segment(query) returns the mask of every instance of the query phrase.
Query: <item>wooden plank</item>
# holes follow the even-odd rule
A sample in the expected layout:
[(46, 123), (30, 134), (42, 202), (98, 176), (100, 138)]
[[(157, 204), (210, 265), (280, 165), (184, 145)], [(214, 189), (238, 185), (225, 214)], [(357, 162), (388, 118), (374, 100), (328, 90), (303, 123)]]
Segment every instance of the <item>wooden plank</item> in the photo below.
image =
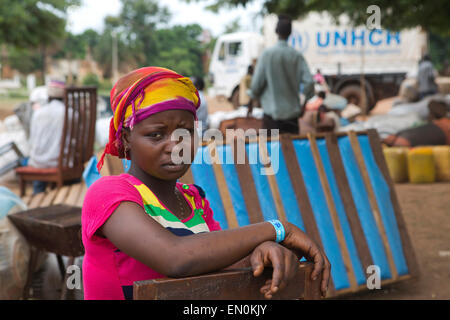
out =
[(299, 208), (302, 215), (303, 220), (305, 224), (306, 232), (315, 242), (323, 247), (319, 232), (315, 220), (313, 212), (306, 189), (303, 178), (292, 142), (287, 136), (281, 136), (281, 145), (282, 151), (286, 160), (286, 164), (289, 175), (291, 177), (291, 181), (298, 203)]
[(389, 244), (384, 226), (376, 199), (375, 194), (367, 170), (362, 152), (355, 132), (349, 131), (348, 135), (357, 163), (367, 191), (371, 208), (376, 224), (381, 236), (384, 249), (385, 250), (390, 269), (392, 273), (392, 279), (398, 279), (398, 273), (394, 261), (391, 249)]
[(44, 207), (49, 206), (52, 204), (55, 197), (57, 193), (57, 189), (52, 189), (46, 194), (40, 205), (40, 207)]
[[(398, 279), (392, 280), (394, 279), (389, 279), (381, 280), (380, 284), (381, 288), (381, 289), (385, 289), (386, 287), (399, 282), (407, 281), (412, 279), (414, 278), (410, 275), (403, 275), (396, 278)], [(348, 289), (342, 289), (336, 292), (336, 297), (340, 297), (346, 295), (355, 293), (353, 289), (346, 288)], [(362, 284), (357, 287), (356, 291), (366, 291), (367, 293), (367, 284)]]
[[(89, 110), (89, 125), (87, 135), (89, 137), (95, 137), (95, 131), (97, 115), (97, 88), (93, 87), (89, 87), (91, 88), (86, 88), (86, 91), (89, 92), (89, 107), (86, 109)], [(94, 139), (90, 138), (92, 139), (88, 139), (88, 143), (84, 150), (85, 154), (83, 161), (88, 161), (92, 155), (94, 150)]]
[(367, 133), (374, 158), (388, 185), (390, 193), (391, 202), (393, 206), (395, 214), (405, 257), (408, 266), (409, 274), (414, 277), (418, 276), (420, 272), (413, 246), (407, 230), (406, 225), (398, 199), (395, 191), (395, 187), (389, 172), (383, 153), (379, 136), (376, 130), (372, 129)]
[[(292, 140), (303, 139), (307, 139), (307, 134), (299, 134), (283, 133), (285, 134), (271, 136), (267, 136), (267, 140), (270, 141), (273, 139), (279, 140), (279, 137), (284, 136), (288, 137)], [(258, 136), (243, 136), (242, 139), (247, 143), (254, 142), (258, 142)], [(321, 138), (326, 136), (330, 132), (320, 132), (315, 134), (317, 138)], [(347, 132), (338, 132), (333, 134), (338, 137), (343, 136), (347, 136)], [(356, 135), (366, 135), (368, 131), (364, 130), (363, 130), (356, 132)], [(199, 144), (202, 146), (207, 146), (209, 142), (207, 141), (203, 141)], [(229, 143), (228, 139), (223, 139), (222, 144)]]
[[(79, 94), (76, 92), (72, 92), (70, 95), (71, 104), (72, 108), (71, 107), (72, 112), (71, 116), (68, 120), (70, 134), (65, 135), (65, 144), (62, 150), (67, 148), (67, 156), (63, 158), (66, 162), (63, 167), (65, 168), (69, 168), (72, 166), (71, 161), (74, 161), (75, 147), (73, 141), (76, 140), (75, 133), (75, 128), (77, 125), (76, 121), (77, 120), (77, 115), (79, 115), (78, 106), (77, 100), (79, 99)], [(78, 95), (76, 100), (74, 95)]]
[(79, 91), (78, 109), (79, 113), (78, 117), (79, 125), (76, 126), (75, 136), (76, 138), (74, 149), (75, 149), (74, 160), (76, 164), (83, 164), (83, 149), (87, 147), (83, 145), (85, 140), (84, 137), (85, 134), (89, 132), (86, 129), (86, 115), (87, 111), (86, 98), (86, 91)]
[(29, 205), (31, 201), (33, 196), (31, 195), (27, 195), (21, 198), (25, 205), (29, 206)]
[(350, 255), (343, 233), (331, 191), (322, 161), (320, 155), (316, 139), (312, 134), (307, 134), (310, 145), (313, 157), (319, 176), (319, 177), (325, 197), (327, 205), (336, 235), (342, 256), (343, 260), (347, 273), (351, 288), (356, 292), (357, 286), (357, 282), (353, 266), (351, 262)]
[(64, 200), (64, 204), (71, 206), (74, 206), (77, 202), (79, 195), (80, 197), (81, 186), (82, 188), (82, 183), (78, 183), (70, 186), (70, 189), (67, 196), (65, 202)]
[[(234, 140), (232, 149), (236, 171), (238, 176), (240, 187), (242, 191), (244, 200), (249, 217), (249, 220), (251, 224), (260, 222), (264, 221), (260, 205), (258, 196), (256, 190), (248, 159), (244, 148), (244, 154), (239, 155), (237, 151), (238, 151), (238, 143), (242, 143), (244, 142), (236, 137)], [(238, 157), (244, 157), (244, 163), (238, 163)]]
[(65, 203), (64, 202), (69, 191), (69, 186), (63, 186), (57, 190), (57, 194), (53, 202), (54, 205), (59, 204)]
[[(253, 276), (251, 269), (242, 269), (225, 271), (197, 276), (178, 279), (165, 278), (135, 282), (133, 288), (133, 296), (135, 300), (261, 300), (265, 298), (259, 291), (266, 281), (272, 277), (272, 268), (266, 268), (262, 275), (258, 277)], [(308, 280), (310, 273), (313, 267), (313, 263), (299, 264), (299, 268), (297, 274), (283, 290), (273, 296), (273, 299), (320, 299), (320, 295), (316, 295), (320, 290), (320, 282)]]
[(281, 199), (280, 193), (273, 168), (271, 164), (271, 161), (268, 153), (266, 139), (260, 139), (258, 148), (261, 160), (261, 162), (264, 166), (264, 171), (266, 176), (268, 180), (269, 185), (274, 201), (277, 212), (278, 218), (283, 222), (287, 221), (286, 215)]
[(75, 202), (75, 206), (81, 207), (83, 206), (84, 198), (88, 188), (87, 187), (86, 183), (83, 180), (81, 183), (81, 187), (79, 192), (79, 196), (76, 203)]
[(230, 229), (239, 227), (237, 219), (227, 185), (226, 181), (220, 162), (216, 145), (214, 142), (213, 142), (208, 145), (208, 148), (212, 162), (212, 165), (217, 183), (218, 186), (222, 186), (218, 188), (218, 190), (224, 207), (225, 213), (227, 219), (228, 225)]
[(364, 232), (357, 211), (345, 171), (337, 141), (337, 136), (333, 134), (327, 134), (325, 137), (329, 157), (334, 174), (338, 189), (341, 198), (354, 240), (357, 252), (364, 269), (367, 270), (367, 267), (374, 264), (372, 258)]
[(29, 209), (31, 209), (39, 207), (41, 202), (44, 198), (46, 194), (45, 192), (40, 192), (42, 193), (35, 194), (32, 198), (29, 205), (28, 204)]
[[(291, 181), (305, 227), (305, 233), (317, 244), (323, 249), (323, 245), (313, 212), (309, 199), (297, 157), (290, 137), (286, 135), (281, 135), (281, 146), (284, 157), (286, 160), (286, 164), (289, 175), (291, 177)], [(334, 296), (336, 291), (332, 278), (330, 282), (327, 296)]]

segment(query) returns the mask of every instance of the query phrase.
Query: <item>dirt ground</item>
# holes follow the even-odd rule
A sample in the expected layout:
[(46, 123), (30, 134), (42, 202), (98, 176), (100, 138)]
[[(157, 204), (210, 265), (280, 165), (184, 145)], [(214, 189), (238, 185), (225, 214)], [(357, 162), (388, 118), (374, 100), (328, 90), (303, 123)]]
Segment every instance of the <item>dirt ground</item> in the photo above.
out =
[(434, 183), (432, 184), (396, 184), (395, 188), (410, 238), (412, 242), (420, 270), (420, 278), (397, 283), (378, 290), (374, 290), (363, 293), (353, 294), (342, 298), (345, 299), (391, 299), (395, 300), (402, 299), (450, 299), (450, 183)]
[[(408, 184), (399, 184), (395, 187), (409, 235), (413, 245), (421, 273), (419, 278), (398, 283), (383, 287), (379, 290), (374, 290), (362, 293), (352, 294), (339, 299), (387, 299), (391, 300), (404, 299), (450, 299), (450, 183), (435, 183), (418, 185)], [(226, 100), (208, 99), (208, 108), (210, 112), (232, 110), (231, 106)], [(13, 112), (11, 106), (4, 106), (0, 100), (0, 121)], [(18, 193), (17, 183), (12, 181), (2, 183)]]

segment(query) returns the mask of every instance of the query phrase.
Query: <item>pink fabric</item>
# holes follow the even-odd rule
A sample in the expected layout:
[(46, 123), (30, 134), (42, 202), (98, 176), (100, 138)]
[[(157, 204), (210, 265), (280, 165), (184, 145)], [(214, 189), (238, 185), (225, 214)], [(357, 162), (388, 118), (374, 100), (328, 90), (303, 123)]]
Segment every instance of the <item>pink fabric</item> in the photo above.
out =
[(312, 101), (309, 101), (306, 105), (306, 110), (309, 111), (317, 111), (319, 108), (323, 103), (323, 99), (318, 97)]
[[(86, 194), (82, 211), (82, 239), (85, 249), (85, 254), (83, 262), (83, 273), (84, 295), (85, 300), (124, 300), (122, 286), (132, 285), (134, 281), (146, 280), (164, 277), (164, 275), (160, 274), (138, 261), (118, 250), (108, 239), (97, 236), (96, 232), (114, 212), (121, 202), (126, 201), (134, 202), (143, 207), (143, 200), (133, 184), (142, 184), (139, 180), (128, 174), (122, 174), (118, 176), (102, 177), (89, 188)], [(213, 219), (213, 215), (208, 202), (204, 198), (205, 204), (203, 218), (211, 231), (220, 230), (220, 225)], [(189, 188), (195, 190), (194, 201), (202, 201), (197, 189)]]
[(322, 74), (317, 73), (317, 74), (314, 75), (313, 79), (320, 84), (324, 84), (323, 83), (325, 80)]

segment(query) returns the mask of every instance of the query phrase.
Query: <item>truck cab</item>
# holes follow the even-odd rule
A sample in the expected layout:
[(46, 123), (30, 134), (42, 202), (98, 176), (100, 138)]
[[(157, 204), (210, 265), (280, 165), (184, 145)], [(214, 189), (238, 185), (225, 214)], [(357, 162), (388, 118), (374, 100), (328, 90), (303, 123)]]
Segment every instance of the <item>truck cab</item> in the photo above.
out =
[(229, 99), (234, 105), (238, 103), (239, 85), (240, 81), (247, 71), (249, 65), (254, 64), (256, 60), (264, 48), (263, 37), (257, 33), (247, 32), (240, 32), (222, 35), (217, 41), (211, 59), (209, 71), (209, 76), (212, 83), (212, 87), (209, 92), (210, 95), (217, 96), (223, 96)]

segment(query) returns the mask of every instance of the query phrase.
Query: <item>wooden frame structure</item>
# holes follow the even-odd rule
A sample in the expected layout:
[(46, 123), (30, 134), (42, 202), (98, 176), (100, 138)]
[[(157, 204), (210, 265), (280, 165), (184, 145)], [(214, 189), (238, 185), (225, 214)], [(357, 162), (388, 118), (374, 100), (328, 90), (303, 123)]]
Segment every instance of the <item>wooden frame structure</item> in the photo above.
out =
[[(271, 219), (278, 219), (293, 223), (302, 229), (324, 249), (332, 265), (332, 278), (328, 297), (367, 290), (368, 267), (374, 265), (379, 267), (382, 286), (402, 280), (410, 279), (419, 275), (418, 265), (382, 151), (379, 137), (375, 129), (362, 132), (352, 132), (336, 134), (281, 135), (279, 140), (269, 141), (266, 146), (254, 138), (245, 139), (245, 162), (241, 164), (230, 164), (225, 161), (230, 158), (236, 160), (237, 140), (231, 145), (225, 143), (221, 145), (203, 145), (197, 156), (203, 157), (203, 164), (193, 164), (181, 181), (197, 184), (205, 189), (216, 218), (224, 229), (236, 227)], [(250, 158), (256, 153), (263, 159), (268, 157), (272, 143), (278, 144), (280, 157), (278, 171), (273, 173), (273, 159), (251, 164)]]

